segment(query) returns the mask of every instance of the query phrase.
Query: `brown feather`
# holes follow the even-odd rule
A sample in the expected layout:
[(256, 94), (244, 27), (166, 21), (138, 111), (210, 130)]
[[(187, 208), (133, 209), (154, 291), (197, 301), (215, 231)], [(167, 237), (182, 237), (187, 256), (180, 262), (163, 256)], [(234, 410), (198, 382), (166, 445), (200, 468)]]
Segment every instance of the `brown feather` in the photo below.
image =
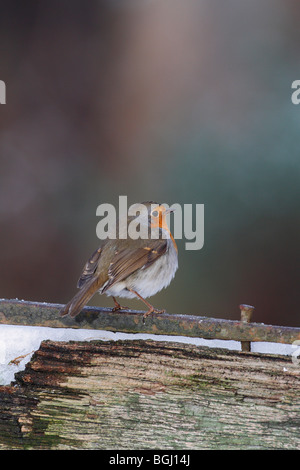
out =
[(146, 269), (148, 267), (167, 251), (167, 240), (158, 240), (136, 240), (140, 245), (134, 251), (132, 247), (123, 249), (116, 252), (110, 265), (108, 272), (109, 281), (102, 290), (103, 293), (116, 283), (122, 281), (132, 274), (137, 270), (142, 268)]
[(86, 263), (84, 267), (81, 275), (78, 281), (77, 286), (79, 288), (81, 288), (88, 280), (92, 278), (96, 270), (99, 263), (100, 258), (102, 250), (102, 246), (94, 252)]
[(69, 315), (74, 318), (83, 308), (100, 287), (103, 285), (103, 281), (102, 276), (98, 275), (91, 278), (83, 285), (79, 291), (60, 312), (61, 316)]

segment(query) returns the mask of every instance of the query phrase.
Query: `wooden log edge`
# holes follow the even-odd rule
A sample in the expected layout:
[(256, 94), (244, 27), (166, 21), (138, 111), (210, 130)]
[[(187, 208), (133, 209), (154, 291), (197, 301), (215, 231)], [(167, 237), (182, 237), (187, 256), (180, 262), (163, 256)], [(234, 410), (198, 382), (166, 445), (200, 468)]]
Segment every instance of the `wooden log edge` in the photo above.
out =
[(0, 449), (212, 449), (300, 449), (300, 387), (300, 368), (288, 357), (231, 351), (176, 343), (134, 340), (130, 341), (54, 342), (45, 340), (24, 371), (17, 374), (15, 382), (10, 386), (0, 387)]

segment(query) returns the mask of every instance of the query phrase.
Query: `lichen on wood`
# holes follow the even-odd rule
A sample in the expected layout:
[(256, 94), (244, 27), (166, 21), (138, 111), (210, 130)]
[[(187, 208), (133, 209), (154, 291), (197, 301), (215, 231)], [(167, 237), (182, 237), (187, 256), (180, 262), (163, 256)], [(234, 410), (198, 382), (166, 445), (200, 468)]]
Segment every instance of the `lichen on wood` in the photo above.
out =
[(300, 449), (300, 369), (288, 357), (239, 352), (180, 344), (151, 341), (83, 342), (58, 342), (44, 341), (24, 371), (17, 374), (15, 383), (9, 387), (0, 387), (0, 448), (53, 449)]

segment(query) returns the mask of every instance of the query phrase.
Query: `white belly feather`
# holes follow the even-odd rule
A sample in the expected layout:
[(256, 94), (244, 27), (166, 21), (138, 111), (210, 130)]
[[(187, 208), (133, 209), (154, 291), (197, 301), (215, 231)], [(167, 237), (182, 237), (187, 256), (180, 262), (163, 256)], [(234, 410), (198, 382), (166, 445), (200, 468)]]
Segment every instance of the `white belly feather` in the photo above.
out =
[(144, 298), (151, 297), (164, 288), (168, 286), (173, 278), (178, 267), (178, 260), (177, 253), (171, 240), (168, 240), (168, 247), (167, 252), (158, 259), (150, 266), (137, 271), (128, 277), (123, 281), (115, 284), (104, 293), (109, 296), (128, 298), (136, 298), (136, 295), (126, 289), (129, 288), (136, 291)]

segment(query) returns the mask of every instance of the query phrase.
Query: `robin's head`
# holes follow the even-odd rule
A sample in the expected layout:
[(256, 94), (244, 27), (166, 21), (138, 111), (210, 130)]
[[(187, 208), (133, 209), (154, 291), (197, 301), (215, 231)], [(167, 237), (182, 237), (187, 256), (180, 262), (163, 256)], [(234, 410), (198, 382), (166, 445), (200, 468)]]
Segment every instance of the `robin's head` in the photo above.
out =
[(166, 216), (175, 210), (171, 208), (167, 208), (163, 205), (155, 203), (145, 203), (149, 204), (148, 209), (148, 218), (149, 222), (148, 223), (151, 228), (157, 229), (161, 229), (165, 234), (166, 232), (173, 242), (176, 251), (178, 251), (176, 243), (170, 231), (167, 223)]
[(164, 229), (169, 230), (168, 227), (166, 219), (167, 214), (172, 213), (172, 209), (166, 209), (165, 206), (158, 204), (152, 203), (150, 208), (149, 211), (149, 224), (151, 228), (155, 228), (158, 227)]
[(146, 225), (151, 228), (159, 228), (164, 229), (169, 231), (166, 219), (167, 214), (173, 211), (173, 209), (167, 209), (164, 205), (151, 201), (135, 204), (131, 206), (132, 212), (131, 217), (134, 217), (133, 214), (138, 214), (139, 218), (139, 222)]

